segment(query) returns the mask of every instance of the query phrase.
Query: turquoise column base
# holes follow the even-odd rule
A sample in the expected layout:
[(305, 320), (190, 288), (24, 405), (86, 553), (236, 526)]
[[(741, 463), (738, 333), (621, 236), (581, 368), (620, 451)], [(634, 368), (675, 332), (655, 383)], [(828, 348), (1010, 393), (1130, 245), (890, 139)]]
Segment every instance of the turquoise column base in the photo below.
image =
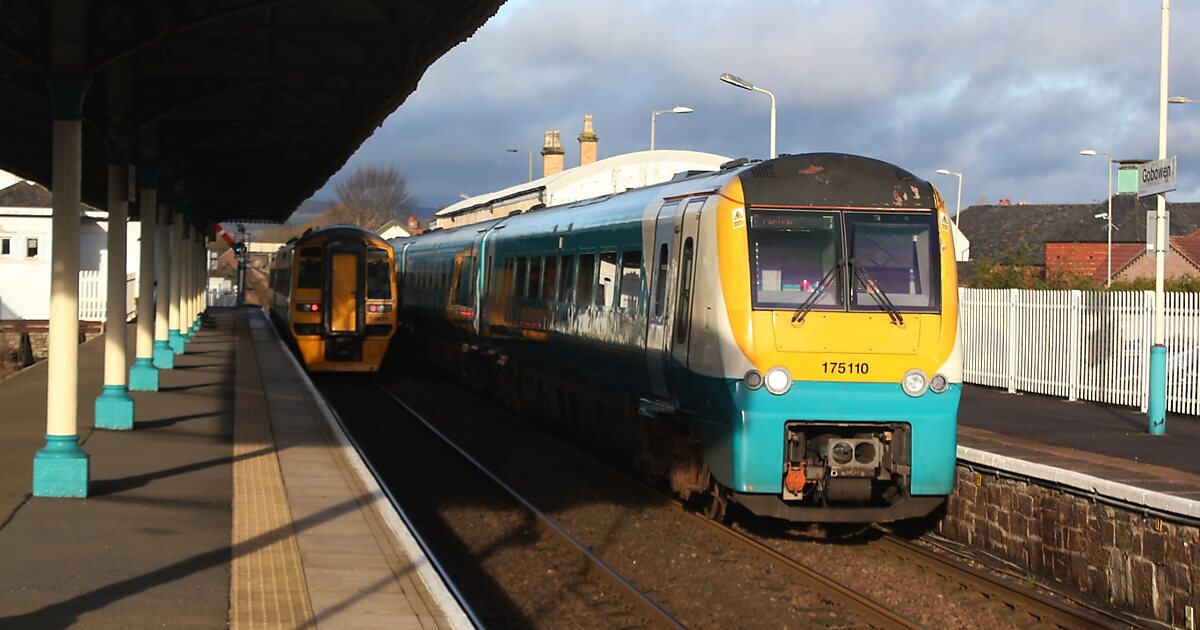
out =
[(192, 326), (192, 330), (197, 333), (201, 330), (203, 322), (203, 312), (197, 316)]
[(96, 399), (95, 408), (95, 425), (96, 429), (115, 430), (132, 430), (134, 423), (134, 401), (128, 394), (126, 385), (104, 385), (102, 394)]
[(168, 370), (174, 368), (174, 352), (167, 340), (155, 340), (152, 353), (153, 359), (153, 365), (160, 370)]
[(129, 391), (159, 391), (159, 378), (158, 369), (154, 366), (151, 358), (137, 358), (130, 370), (129, 381)]
[(186, 340), (185, 338), (178, 329), (170, 329), (168, 335), (168, 340), (167, 342), (172, 351), (176, 355), (184, 353)]
[(89, 481), (89, 455), (78, 446), (78, 435), (63, 436), (45, 435), (46, 446), (35, 455), (33, 466), (33, 495), (39, 497), (59, 497), (82, 498), (87, 496)]
[(1156, 436), (1165, 434), (1166, 379), (1166, 347), (1162, 345), (1152, 345), (1150, 353), (1149, 396), (1148, 405), (1149, 433)]

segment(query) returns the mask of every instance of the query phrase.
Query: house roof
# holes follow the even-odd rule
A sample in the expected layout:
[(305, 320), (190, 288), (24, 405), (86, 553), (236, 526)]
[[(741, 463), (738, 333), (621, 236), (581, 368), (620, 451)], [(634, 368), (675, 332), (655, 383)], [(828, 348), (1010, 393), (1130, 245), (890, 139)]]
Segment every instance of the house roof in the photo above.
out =
[(52, 208), (52, 197), (50, 192), (43, 186), (31, 182), (20, 181), (0, 190), (0, 207), (15, 208)]
[[(1107, 222), (1094, 216), (1107, 211), (1107, 201), (1086, 204), (978, 205), (963, 209), (958, 226), (971, 241), (972, 258), (977, 260), (1010, 261), (1026, 264), (1045, 264), (1045, 242), (1105, 243), (1107, 238)], [(1117, 243), (1131, 243), (1143, 246), (1146, 230), (1146, 212), (1154, 209), (1153, 201), (1146, 199), (1136, 204), (1133, 195), (1115, 195), (1112, 201), (1113, 216), (1114, 274), (1116, 270)], [(1200, 230), (1200, 202), (1168, 203), (1170, 218), (1170, 234), (1181, 236)]]
[[(1045, 258), (1048, 271), (1064, 272), (1103, 281), (1107, 279), (1108, 271), (1107, 257), (1108, 253), (1107, 243), (1051, 242), (1046, 244)], [(1145, 246), (1141, 243), (1112, 243), (1112, 269), (1114, 276), (1145, 252)]]

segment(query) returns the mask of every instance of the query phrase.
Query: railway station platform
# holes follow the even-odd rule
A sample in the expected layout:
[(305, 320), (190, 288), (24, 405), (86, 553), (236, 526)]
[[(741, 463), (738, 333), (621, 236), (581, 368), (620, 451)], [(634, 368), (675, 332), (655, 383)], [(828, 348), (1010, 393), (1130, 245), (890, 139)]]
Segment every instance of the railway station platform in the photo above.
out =
[(1136, 409), (1029, 394), (1013, 394), (985, 387), (965, 386), (960, 406), (958, 439), (960, 460), (1052, 482), (1164, 513), (1200, 519), (1200, 439), (1200, 418), (1167, 414), (1165, 435), (1157, 436), (1149, 434), (1147, 416)]
[(160, 372), (160, 392), (135, 392), (135, 424), (132, 432), (93, 430), (94, 399), (101, 392), (103, 343), (100, 337), (79, 346), (79, 437), (92, 465), (87, 499), (32, 498), (32, 458), (45, 442), (47, 374), (45, 361), (0, 382), (0, 628), (100, 627), (465, 628), (472, 626), (315, 394), (259, 309), (210, 309), (204, 327), (175, 360), (175, 369)]

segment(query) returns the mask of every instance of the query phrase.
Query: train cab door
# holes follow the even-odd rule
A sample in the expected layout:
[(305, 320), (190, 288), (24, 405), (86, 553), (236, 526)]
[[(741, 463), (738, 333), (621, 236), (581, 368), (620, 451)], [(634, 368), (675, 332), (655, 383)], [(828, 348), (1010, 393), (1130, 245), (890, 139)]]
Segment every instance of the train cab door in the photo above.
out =
[(359, 298), (362, 292), (364, 281), (361, 271), (363, 267), (363, 252), (339, 247), (335, 244), (331, 244), (327, 256), (329, 263), (329, 281), (326, 286), (328, 293), (326, 300), (329, 332), (334, 335), (348, 335), (358, 334), (361, 330), (361, 322)]
[(671, 379), (671, 315), (674, 292), (672, 288), (677, 282), (678, 267), (673, 264), (678, 246), (679, 223), (682, 218), (679, 201), (670, 201), (663, 204), (657, 213), (654, 226), (654, 237), (649, 270), (649, 303), (647, 316), (646, 349), (648, 375), (654, 395), (659, 402), (674, 406), (677, 402)]
[(694, 302), (696, 259), (699, 248), (700, 224), (702, 210), (708, 198), (690, 198), (676, 220), (677, 229), (673, 268), (677, 269), (673, 283), (669, 290), (672, 295), (669, 331), (669, 371), (668, 376), (680, 404), (687, 405), (694, 400), (689, 372), (689, 346), (691, 339)]
[(483, 311), (486, 305), (487, 294), (490, 288), (492, 267), (492, 255), (488, 245), (488, 241), (495, 231), (505, 227), (502, 221), (478, 232), (474, 240), (472, 250), (475, 254), (475, 271), (473, 292), (474, 308), (472, 328), (477, 338), (480, 334), (483, 318)]

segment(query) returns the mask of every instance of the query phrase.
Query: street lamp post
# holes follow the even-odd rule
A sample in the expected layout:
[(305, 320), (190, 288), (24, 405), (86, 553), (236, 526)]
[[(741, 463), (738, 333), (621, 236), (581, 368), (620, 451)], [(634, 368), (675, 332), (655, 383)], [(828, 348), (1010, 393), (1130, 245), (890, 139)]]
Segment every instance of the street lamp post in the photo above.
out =
[(1087, 156), (1096, 156), (1102, 153), (1107, 159), (1108, 181), (1108, 208), (1105, 215), (1107, 222), (1107, 267), (1106, 286), (1111, 288), (1112, 272), (1112, 231), (1113, 227), (1112, 220), (1112, 154), (1108, 152), (1098, 152), (1092, 149), (1080, 150), (1080, 155)]
[[(533, 150), (529, 148), (528, 153), (528, 181), (532, 181), (533, 163), (532, 156)], [(519, 150), (515, 148), (505, 149), (506, 152), (519, 153)]]
[(961, 199), (962, 180), (963, 174), (958, 172), (954, 172), (944, 168), (936, 171), (939, 174), (956, 176), (958, 179), (958, 188), (956, 200), (956, 208), (954, 218), (954, 225), (957, 227), (959, 223), (959, 218)]
[(692, 108), (684, 106), (677, 106), (666, 110), (656, 110), (652, 111), (652, 119), (650, 141), (650, 150), (655, 150), (655, 119), (657, 115), (670, 113), (673, 114), (685, 114), (694, 112)]
[(765, 89), (756, 86), (736, 76), (729, 73), (724, 73), (718, 78), (722, 81), (743, 89), (760, 92), (768, 95), (771, 99), (770, 120), (770, 159), (776, 158), (776, 100), (773, 93)]

